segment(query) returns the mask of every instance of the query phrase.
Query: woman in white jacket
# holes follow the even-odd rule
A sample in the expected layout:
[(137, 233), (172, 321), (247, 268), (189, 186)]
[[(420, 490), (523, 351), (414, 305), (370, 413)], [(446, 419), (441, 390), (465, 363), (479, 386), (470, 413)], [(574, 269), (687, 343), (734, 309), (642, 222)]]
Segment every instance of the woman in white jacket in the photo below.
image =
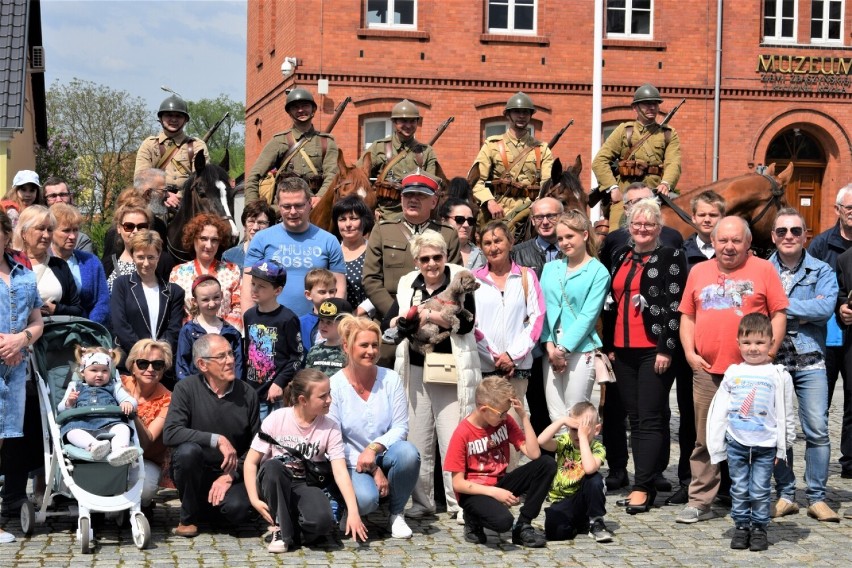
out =
[[(460, 317), (460, 325), (447, 340), (435, 345), (435, 353), (452, 354), (456, 366), (457, 384), (443, 384), (424, 382), (424, 356), (412, 348), (407, 338), (397, 346), (395, 370), (401, 376), (409, 398), (409, 439), (420, 452), (421, 462), (419, 479), (412, 496), (413, 507), (405, 512), (407, 518), (421, 518), (435, 513), (434, 488), (435, 447), (436, 437), (441, 454), (445, 456), (451, 436), (461, 419), (473, 410), (475, 389), (481, 378), (479, 359), (477, 353), (472, 322)], [(383, 330), (397, 326), (400, 314), (405, 315), (412, 306), (419, 306), (445, 289), (452, 279), (463, 267), (447, 263), (447, 244), (438, 232), (427, 230), (412, 239), (411, 248), (416, 270), (402, 277), (398, 285), (396, 301), (386, 315), (382, 325)], [(412, 321), (404, 320), (399, 327), (413, 331), (426, 322), (430, 322), (450, 331), (450, 324), (437, 312), (419, 307)], [(453, 489), (450, 474), (443, 473), (443, 480), (448, 512), (452, 515), (460, 511)], [(467, 294), (463, 307), (475, 315), (476, 310), (473, 295)]]

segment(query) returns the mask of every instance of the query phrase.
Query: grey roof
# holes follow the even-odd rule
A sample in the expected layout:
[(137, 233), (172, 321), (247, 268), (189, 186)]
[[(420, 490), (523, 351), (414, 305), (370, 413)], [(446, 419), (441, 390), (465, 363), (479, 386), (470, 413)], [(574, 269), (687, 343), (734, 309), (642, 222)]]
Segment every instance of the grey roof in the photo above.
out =
[(27, 62), (28, 0), (0, 0), (0, 20), (4, 23), (0, 28), (0, 130), (22, 130), (24, 125), (24, 110)]

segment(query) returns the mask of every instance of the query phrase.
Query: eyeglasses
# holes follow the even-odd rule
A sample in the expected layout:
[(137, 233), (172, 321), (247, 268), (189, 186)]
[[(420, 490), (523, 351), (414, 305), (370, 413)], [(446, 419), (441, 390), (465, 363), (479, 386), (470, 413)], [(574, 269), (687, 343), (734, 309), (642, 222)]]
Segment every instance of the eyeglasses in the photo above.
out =
[(50, 194), (45, 195), (45, 199), (49, 201), (49, 200), (64, 199), (68, 198), (72, 195), (68, 192), (64, 192), (60, 193)]
[(533, 222), (537, 223), (541, 223), (542, 221), (546, 220), (552, 223), (558, 218), (558, 214), (547, 214), (533, 215), (532, 218)]
[(474, 217), (454, 216), (450, 218), (458, 225), (461, 226), (466, 223), (470, 226), (473, 227), (476, 221)]
[(633, 222), (630, 227), (635, 230), (651, 230), (655, 229), (658, 225), (657, 223), (648, 223)]
[(502, 419), (506, 417), (508, 413), (511, 408), (507, 409), (504, 411), (500, 411), (490, 406), (486, 405), (485, 406), (485, 407), (499, 415), (500, 418)]
[(144, 371), (148, 369), (149, 365), (153, 368), (154, 371), (159, 372), (164, 371), (166, 364), (164, 360), (154, 360), (152, 361), (144, 359), (136, 359), (135, 364), (140, 370)]
[(289, 205), (279, 204), (279, 208), (283, 211), (290, 211), (291, 209), (297, 211), (303, 211), (309, 203), (305, 202), (300, 204), (293, 204)]
[[(789, 227), (789, 232), (795, 237), (801, 237), (804, 231), (803, 227), (797, 227)], [(774, 230), (775, 235), (779, 238), (783, 238), (787, 235), (788, 229), (787, 227), (779, 227)]]
[(852, 213), (852, 205), (848, 205), (836, 204), (836, 208), (837, 207), (841, 209), (846, 213)]
[(130, 233), (134, 232), (136, 230), (145, 230), (149, 228), (149, 224), (145, 222), (146, 223), (133, 224), (135, 223), (126, 222), (121, 225), (124, 231)]
[(246, 221), (246, 225), (255, 225), (261, 227), (267, 227), (270, 225), (269, 221), (264, 221), (253, 219), (249, 219)]
[(431, 256), (427, 255), (421, 256), (418, 259), (421, 265), (427, 264), (431, 261), (435, 262), (439, 262), (444, 258), (444, 254), (436, 254)]
[(233, 351), (228, 351), (217, 355), (202, 357), (203, 359), (216, 361), (221, 364), (222, 363), (229, 359), (234, 359), (235, 355)]

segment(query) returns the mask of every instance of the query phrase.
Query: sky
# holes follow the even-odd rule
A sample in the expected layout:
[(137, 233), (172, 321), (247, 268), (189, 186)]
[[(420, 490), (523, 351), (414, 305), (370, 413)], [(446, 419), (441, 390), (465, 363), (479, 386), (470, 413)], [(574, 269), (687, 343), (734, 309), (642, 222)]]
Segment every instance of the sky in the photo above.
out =
[(65, 84), (75, 77), (129, 92), (145, 100), (154, 113), (163, 99), (170, 95), (159, 88), (167, 85), (187, 99), (216, 98), (221, 92), (238, 101), (245, 102), (246, 36), (246, 0), (41, 0), (47, 87), (58, 81)]

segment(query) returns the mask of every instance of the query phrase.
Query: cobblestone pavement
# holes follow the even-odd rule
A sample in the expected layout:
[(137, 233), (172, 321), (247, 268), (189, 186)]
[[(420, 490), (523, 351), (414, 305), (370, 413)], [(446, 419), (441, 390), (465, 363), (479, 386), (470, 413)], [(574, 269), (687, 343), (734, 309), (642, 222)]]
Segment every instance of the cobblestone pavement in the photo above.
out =
[[(770, 549), (766, 552), (733, 551), (728, 547), (733, 528), (724, 508), (714, 507), (720, 518), (692, 525), (675, 524), (674, 520), (681, 507), (661, 506), (667, 494), (658, 496), (658, 506), (648, 513), (631, 517), (614, 506), (614, 500), (626, 492), (611, 496), (607, 525), (616, 534), (613, 543), (599, 544), (582, 534), (573, 541), (550, 543), (543, 549), (522, 549), (511, 544), (509, 538), (490, 535), (488, 545), (480, 546), (465, 543), (462, 528), (444, 514), (422, 522), (411, 522), (415, 537), (407, 541), (391, 540), (385, 528), (386, 517), (376, 514), (368, 518), (369, 543), (356, 545), (350, 539), (276, 555), (267, 553), (261, 524), (233, 528), (205, 529), (199, 537), (187, 540), (169, 534), (178, 521), (178, 501), (159, 502), (154, 512), (152, 547), (140, 552), (133, 544), (128, 527), (121, 529), (109, 521), (95, 532), (97, 545), (92, 555), (82, 555), (74, 537), (76, 518), (52, 518), (44, 525), (38, 525), (32, 538), (22, 538), (18, 520), (7, 521), (3, 528), (18, 536), (17, 542), (0, 545), (0, 566), (192, 566), (308, 565), (313, 566), (545, 566), (626, 566), (789, 565), (852, 566), (852, 520), (845, 519), (839, 523), (820, 523), (806, 516), (803, 486), (803, 459), (804, 441), (800, 436), (795, 446), (800, 513), (769, 525)], [(832, 438), (832, 456), (827, 503), (843, 512), (852, 508), (852, 480), (840, 478), (837, 461), (841, 412), (834, 406), (830, 414), (830, 431)], [(674, 439), (667, 477), (674, 480), (679, 447)], [(672, 431), (676, 439), (678, 417), (674, 410)], [(834, 401), (842, 400), (839, 383)], [(672, 408), (677, 409), (673, 391)], [(543, 523), (543, 513), (535, 523)]]

